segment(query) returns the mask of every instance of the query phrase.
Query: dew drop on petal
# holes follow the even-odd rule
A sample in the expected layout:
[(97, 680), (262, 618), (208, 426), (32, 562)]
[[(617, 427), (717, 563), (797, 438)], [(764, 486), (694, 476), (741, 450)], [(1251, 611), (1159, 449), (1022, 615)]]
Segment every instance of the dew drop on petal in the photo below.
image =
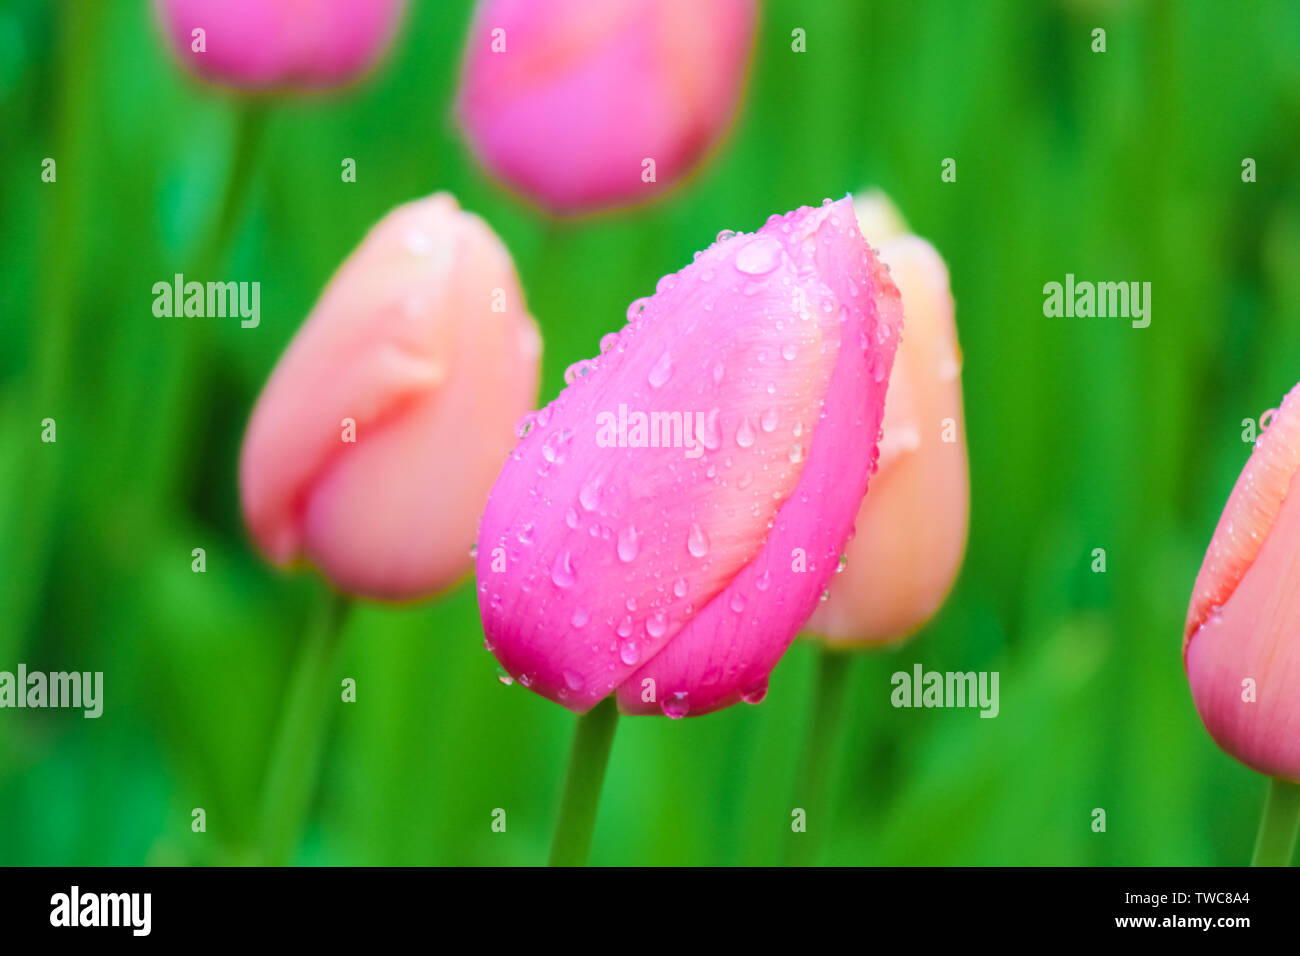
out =
[(767, 679), (763, 679), (751, 685), (742, 692), (742, 699), (745, 703), (753, 705), (761, 703), (767, 695), (769, 683)]
[(701, 527), (696, 523), (692, 523), (689, 529), (687, 543), (688, 552), (693, 556), (699, 558), (704, 556), (708, 553), (710, 544), (708, 537)]
[(653, 388), (659, 388), (669, 379), (672, 369), (672, 358), (670, 353), (665, 351), (660, 357), (650, 371), (648, 378), (649, 385)]
[(664, 715), (672, 719), (679, 719), (687, 716), (690, 710), (688, 695), (687, 691), (677, 691), (667, 696), (661, 703), (661, 709)]
[(622, 562), (627, 563), (635, 559), (639, 550), (639, 537), (634, 526), (628, 525), (618, 531), (617, 546), (617, 555)]
[(645, 626), (647, 634), (652, 638), (658, 638), (663, 636), (667, 632), (668, 626), (668, 621), (667, 616), (664, 612), (660, 611), (648, 618)]
[(756, 436), (752, 426), (746, 416), (742, 421), (737, 431), (736, 438), (737, 445), (742, 448), (748, 448), (754, 444)]
[(566, 550), (557, 557), (552, 570), (552, 581), (557, 587), (566, 588), (572, 587), (576, 580), (576, 575), (572, 566), (570, 552)]
[(780, 261), (781, 247), (779, 242), (767, 236), (758, 236), (740, 249), (735, 258), (735, 268), (746, 275), (764, 275), (772, 271)]

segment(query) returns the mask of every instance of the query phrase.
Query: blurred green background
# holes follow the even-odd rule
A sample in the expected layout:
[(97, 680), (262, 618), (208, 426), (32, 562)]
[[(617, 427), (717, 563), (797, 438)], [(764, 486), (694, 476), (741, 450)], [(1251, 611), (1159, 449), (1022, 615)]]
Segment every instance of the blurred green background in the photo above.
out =
[[(259, 388), (334, 268), (392, 206), (443, 189), (486, 219), (510, 247), (546, 341), (543, 399), (555, 395), (567, 364), (595, 353), (600, 335), (621, 325), (626, 306), (727, 228), (754, 230), (771, 214), (875, 184), (947, 258), (959, 311), (972, 483), (970, 548), (958, 586), (938, 619), (902, 649), (859, 657), (836, 755), (833, 818), (820, 860), (840, 864), (1244, 864), (1266, 784), (1212, 745), (1191, 704), (1178, 652), (1191, 584), (1218, 515), (1249, 451), (1240, 422), (1275, 406), (1300, 376), (1300, 11), (1296, 2), (908, 2), (765, 0), (748, 90), (730, 138), (686, 185), (644, 208), (554, 223), (491, 183), (471, 159), (449, 116), (470, 4), (415, 2), (385, 63), (364, 82), (336, 96), (257, 100), (266, 127), (229, 243), (211, 277), (262, 282), (262, 325), (153, 317), (151, 284), (194, 266), (219, 205), (245, 100), (192, 81), (165, 50), (148, 4), (128, 0), (2, 0), (0, 37), (0, 669), (103, 670), (106, 712), (0, 710), (0, 864), (235, 863), (253, 858), (261, 783), (294, 654), (323, 586), (312, 573), (281, 574), (258, 560), (241, 525), (234, 474), (243, 426)], [(575, 717), (495, 675), (468, 580), (442, 599), (412, 607), (360, 606), (348, 622), (338, 675), (357, 678), (358, 703), (337, 706), (298, 864), (533, 864), (545, 862)], [(815, 648), (798, 641), (775, 671), (767, 701), (699, 719), (621, 721), (595, 835), (593, 863), (765, 864), (781, 860), (815, 667)], [(889, 675), (918, 661), (930, 669), (1000, 671), (1002, 715), (891, 709)], [(1152, 323), (1043, 317), (1043, 285), (1070, 272), (1081, 278), (1152, 282)], [(341, 158), (357, 159), (358, 182), (340, 183)], [(58, 184), (40, 182), (45, 156), (57, 158)], [(206, 808), (207, 833), (191, 833), (191, 808)], [(57, 419), (57, 444), (40, 443), (44, 417)], [(940, 182), (942, 158), (957, 159), (957, 182)], [(1258, 183), (1242, 183), (1242, 158), (1258, 161)], [(791, 53), (792, 28), (807, 30), (807, 53)], [(207, 549), (207, 573), (191, 573), (194, 547)], [(1090, 572), (1095, 547), (1107, 549), (1107, 573)], [(1107, 29), (1107, 53), (1089, 49), (1096, 26)], [(507, 810), (507, 833), (490, 830), (496, 807)], [(1107, 833), (1091, 832), (1096, 807), (1107, 810)]]

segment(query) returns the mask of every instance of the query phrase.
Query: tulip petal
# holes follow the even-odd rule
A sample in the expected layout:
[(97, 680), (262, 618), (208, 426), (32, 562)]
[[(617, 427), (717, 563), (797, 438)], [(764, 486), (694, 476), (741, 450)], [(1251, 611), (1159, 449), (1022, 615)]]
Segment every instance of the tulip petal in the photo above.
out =
[(1294, 476), (1300, 468), (1300, 384), (1288, 394), (1268, 428), (1260, 435), (1246, 467), (1236, 483), (1218, 525), (1195, 583), (1185, 627), (1184, 652), (1199, 627), (1220, 607), (1226, 604), (1259, 554), (1271, 532)]
[(619, 707), (627, 713), (703, 714), (743, 700), (755, 703), (765, 695), (768, 675), (815, 607), (837, 566), (875, 464), (890, 369), (902, 329), (903, 315), (899, 291), (861, 236), (848, 200), (787, 215), (782, 229), (763, 229), (782, 235), (790, 255), (825, 282), (840, 320), (838, 360), (797, 491), (783, 503), (762, 552), (657, 656), (619, 688)]
[[(478, 566), (481, 611), (489, 646), (506, 669), (526, 686), (577, 711), (585, 711), (661, 656), (752, 581), (750, 573), (771, 535), (807, 549), (809, 570), (792, 583), (778, 565), (752, 589), (799, 592), (745, 641), (765, 675), (809, 611), (834, 563), (824, 558), (849, 532), (852, 513), (865, 488), (901, 315), (896, 292), (857, 231), (848, 201), (772, 218), (757, 234), (725, 236), (629, 311), (629, 326), (604, 342), (598, 359), (580, 365), (569, 387), (542, 413), (497, 480), (480, 528)], [(637, 442), (629, 427), (610, 445), (611, 420), (676, 413), (699, 428), (697, 444), (658, 440), (673, 433), (655, 429), (653, 443)], [(716, 687), (718, 701), (740, 693), (725, 682)]]
[[(1296, 474), (1285, 488), (1283, 498), (1276, 504), (1262, 491), (1241, 502), (1233, 521), (1259, 522), (1267, 511), (1275, 515), (1255, 554), (1220, 609), (1208, 612), (1185, 648), (1185, 664), (1194, 701), (1207, 730), (1220, 747), (1255, 770), (1273, 776), (1300, 782), (1300, 587), (1300, 480), (1300, 474)], [(1220, 551), (1216, 567), (1237, 568), (1225, 548)], [(1277, 477), (1271, 461), (1258, 474), (1262, 483)], [(1254, 540), (1247, 534), (1233, 536), (1233, 544)], [(1206, 585), (1217, 595), (1223, 584)]]
[[(897, 351), (884, 417), (879, 470), (856, 518), (856, 534), (846, 549), (847, 565), (831, 582), (828, 599), (817, 608), (805, 629), (835, 646), (857, 646), (903, 639), (918, 628), (940, 607), (954, 580), (964, 554), (969, 511), (969, 489), (956, 322), (946, 266), (931, 245), (913, 235), (882, 240), (878, 251), (900, 289), (907, 318), (907, 335)], [(859, 200), (855, 206), (865, 232), (865, 212), (887, 236), (893, 209), (882, 199), (871, 205)]]
[[(382, 598), (409, 598), (445, 586), (467, 563), (476, 509), (464, 505), (481, 497), (512, 443), (512, 421), (533, 402), (539, 345), (507, 253), (483, 221), (460, 211), (454, 199), (441, 195), (400, 207), (376, 226), (335, 276), (277, 366), (251, 418), (241, 457), (241, 494), (246, 520), (255, 539), (273, 561), (285, 564), (301, 554), (313, 558), (343, 589)], [(503, 315), (490, 312), (497, 292), (512, 305)]]

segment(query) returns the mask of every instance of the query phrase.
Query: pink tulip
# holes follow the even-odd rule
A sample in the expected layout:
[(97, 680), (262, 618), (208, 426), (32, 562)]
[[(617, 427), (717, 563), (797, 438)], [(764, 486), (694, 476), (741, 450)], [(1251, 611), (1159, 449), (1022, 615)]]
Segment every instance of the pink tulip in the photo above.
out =
[(351, 81), (374, 64), (390, 43), (406, 0), (154, 0), (174, 51), (192, 72), (215, 83), (240, 88), (327, 88)]
[(539, 415), (496, 482), (481, 524), (478, 546), (479, 603), (489, 648), (520, 683), (580, 713), (614, 692), (626, 713), (700, 714), (764, 695), (769, 673), (812, 610), (836, 565), (871, 474), (892, 359), (903, 321), (899, 293), (859, 232), (850, 199), (772, 217), (756, 234), (723, 235), (680, 273), (663, 277), (654, 296), (632, 303), (627, 328), (602, 340), (600, 356), (571, 368), (570, 385)]
[(344, 590), (384, 599), (414, 598), (445, 588), (467, 569), (479, 511), (514, 440), (513, 423), (534, 404), (541, 344), (507, 250), (482, 219), (461, 211), (453, 197), (441, 194), (397, 208), (380, 222), (338, 271), (281, 359), (254, 410), (241, 454), (240, 479), (244, 513), (253, 538), (274, 562), (284, 564), (305, 556)]
[(1300, 388), (1297, 384), (1260, 438), (1228, 501), (1195, 584), (1185, 628), (1184, 659), (1195, 705), (1208, 731), (1221, 748), (1255, 770), (1274, 777), (1300, 782), (1300, 587)]
[(846, 548), (847, 564), (831, 581), (828, 598), (814, 613), (806, 629), (840, 647), (900, 640), (919, 628), (940, 607), (958, 572), (965, 549), (969, 509), (969, 487), (960, 378), (961, 361), (947, 270), (938, 253), (925, 241), (905, 233), (906, 226), (882, 193), (866, 195), (855, 203), (859, 224), (900, 288), (908, 333), (898, 347), (883, 424), (878, 472), (856, 518), (856, 535)]
[(606, 0), (483, 0), (478, 6), (469, 37), (458, 102), (458, 116), (476, 154), (492, 174), (551, 212), (570, 214), (646, 199), (682, 178), (721, 137), (737, 108), (757, 17), (754, 0)]

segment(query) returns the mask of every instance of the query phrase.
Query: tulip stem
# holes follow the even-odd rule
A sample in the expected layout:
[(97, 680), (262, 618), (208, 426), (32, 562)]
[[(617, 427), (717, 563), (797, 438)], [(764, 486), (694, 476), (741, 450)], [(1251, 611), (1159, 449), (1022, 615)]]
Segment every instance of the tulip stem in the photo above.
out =
[(1252, 861), (1252, 866), (1286, 867), (1291, 865), (1300, 829), (1300, 784), (1275, 777), (1271, 782), (1265, 805)]
[(618, 712), (615, 699), (611, 695), (578, 719), (558, 822), (555, 830), (549, 866), (584, 866), (587, 862), (601, 791), (618, 719)]
[(315, 610), (314, 619), (303, 639), (270, 756), (263, 795), (259, 834), (264, 864), (282, 867), (298, 844), (310, 801), (317, 782), (328, 724), (329, 706), (333, 701), (333, 678), (344, 625), (351, 606), (351, 598), (326, 585), (327, 591)]
[[(185, 438), (199, 430), (196, 422), (202, 417), (205, 399), (202, 387), (211, 323), (197, 318), (184, 318), (181, 303), (172, 303), (177, 317), (169, 327), (168, 352), (157, 386), (159, 412), (148, 460), (153, 466), (146, 470), (155, 484), (147, 491), (147, 501), (173, 500), (187, 484), (186, 469), (191, 446)], [(247, 203), (267, 125), (267, 110), (258, 102), (237, 104), (229, 169), (220, 185), (213, 216), (184, 273), (186, 281), (206, 282), (220, 279), (219, 271), (229, 253)]]
[(799, 772), (793, 794), (792, 807), (805, 809), (806, 832), (792, 832), (787, 839), (785, 863), (789, 866), (808, 866), (813, 862), (829, 828), (829, 798), (832, 758), (849, 682), (851, 658), (849, 654), (823, 646), (819, 648), (816, 682), (813, 694), (813, 711)]

